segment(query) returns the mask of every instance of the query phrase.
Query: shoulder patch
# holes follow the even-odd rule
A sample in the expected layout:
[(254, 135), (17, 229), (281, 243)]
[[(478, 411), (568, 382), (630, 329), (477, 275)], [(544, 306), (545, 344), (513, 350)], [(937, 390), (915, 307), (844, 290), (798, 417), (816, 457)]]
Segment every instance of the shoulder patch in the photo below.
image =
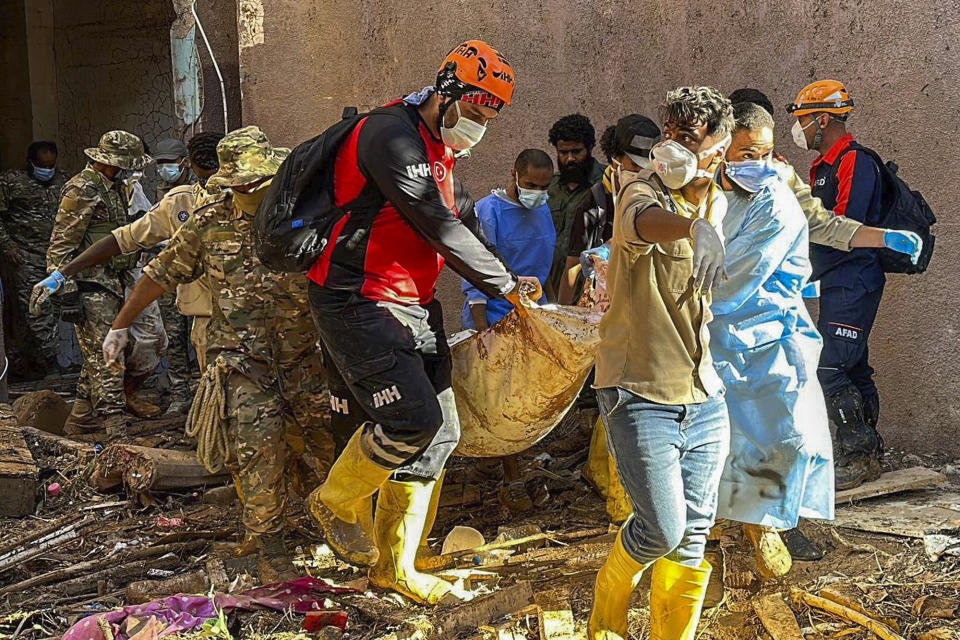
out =
[(177, 215), (177, 219), (182, 223), (187, 221), (189, 217), (189, 212), (185, 210), (181, 210)]
[(196, 207), (193, 212), (199, 226), (214, 220), (225, 216), (229, 208), (229, 201), (231, 197), (231, 192), (220, 192), (213, 195), (203, 197), (198, 200)]

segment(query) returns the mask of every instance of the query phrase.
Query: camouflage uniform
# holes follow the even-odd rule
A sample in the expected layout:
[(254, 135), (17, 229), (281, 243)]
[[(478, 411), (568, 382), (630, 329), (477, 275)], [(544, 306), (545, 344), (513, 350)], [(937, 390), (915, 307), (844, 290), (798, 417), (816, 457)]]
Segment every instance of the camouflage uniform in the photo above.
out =
[[(256, 257), (251, 231), (254, 212), (241, 209), (231, 191), (201, 198), (193, 214), (164, 251), (144, 268), (146, 274), (166, 290), (203, 277), (212, 291), (213, 311), (207, 331), (208, 345), (206, 356), (211, 367), (217, 361), (230, 370), (226, 385), (228, 430), (236, 447), (234, 464), (238, 481), (238, 492), (244, 500), (243, 524), (250, 533), (261, 534), (279, 532), (286, 495), (284, 476), (289, 460), (285, 433), (297, 423), (314, 454), (327, 468), (333, 459), (332, 439), (322, 417), (327, 401), (322, 389), (322, 365), (307, 299), (307, 280), (300, 274), (277, 274), (264, 267)], [(248, 184), (275, 174), (283, 152), (273, 149), (262, 132), (254, 126), (229, 133), (219, 144), (220, 171), (207, 182), (208, 189)]]
[(59, 348), (58, 318), (56, 314), (33, 315), (28, 312), (33, 284), (47, 276), (45, 255), (60, 198), (67, 176), (60, 171), (48, 182), (40, 182), (23, 169), (14, 169), (0, 174), (0, 255), (12, 247), (18, 249), (24, 261), (18, 266), (4, 264), (4, 282), (11, 315), (9, 325), (11, 341), (6, 343), (14, 371), (23, 372), (35, 367), (51, 366), (55, 364)]
[[(89, 268), (78, 274), (75, 279), (86, 318), (82, 324), (77, 325), (77, 335), (84, 361), (77, 387), (77, 400), (88, 401), (93, 413), (103, 416), (123, 413), (125, 406), (123, 370), (112, 370), (107, 366), (102, 354), (102, 343), (124, 300), (125, 287), (134, 285), (131, 271), (136, 265), (138, 254), (114, 257), (107, 263)], [(94, 243), (128, 222), (127, 206), (119, 181), (111, 181), (89, 164), (86, 168), (69, 180), (65, 185), (47, 251), (47, 271), (51, 272), (60, 268)], [(122, 131), (110, 131), (103, 136), (98, 147), (85, 150), (86, 155), (95, 161), (125, 169), (140, 169), (151, 161), (144, 153), (142, 142), (135, 135)], [(73, 411), (80, 418), (80, 411)]]

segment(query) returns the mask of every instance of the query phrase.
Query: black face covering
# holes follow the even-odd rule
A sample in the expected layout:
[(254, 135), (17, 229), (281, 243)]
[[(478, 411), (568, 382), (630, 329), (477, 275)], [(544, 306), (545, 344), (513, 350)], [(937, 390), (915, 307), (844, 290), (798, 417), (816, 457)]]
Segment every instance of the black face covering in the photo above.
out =
[(559, 166), (559, 173), (561, 181), (565, 183), (569, 183), (586, 184), (588, 180), (590, 169), (592, 164), (592, 160), (589, 156), (582, 161)]

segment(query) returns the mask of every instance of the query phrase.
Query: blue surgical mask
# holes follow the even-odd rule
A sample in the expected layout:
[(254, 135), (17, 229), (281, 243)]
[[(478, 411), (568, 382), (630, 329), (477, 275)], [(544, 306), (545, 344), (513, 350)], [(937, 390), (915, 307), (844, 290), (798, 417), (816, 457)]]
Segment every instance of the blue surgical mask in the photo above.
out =
[(548, 195), (546, 190), (527, 189), (520, 186), (517, 177), (516, 184), (518, 191), (518, 200), (526, 209), (534, 209), (539, 207), (547, 201)]
[(184, 169), (179, 164), (173, 163), (164, 163), (158, 165), (157, 170), (159, 177), (164, 181), (170, 183), (174, 182), (179, 179)]
[(55, 176), (56, 170), (55, 168), (50, 168), (38, 167), (30, 163), (33, 171), (33, 176), (39, 181), (44, 182), (48, 182)]
[(778, 173), (768, 159), (759, 159), (734, 162), (727, 162), (725, 168), (727, 178), (748, 192), (755, 193), (759, 191), (765, 186), (778, 177)]

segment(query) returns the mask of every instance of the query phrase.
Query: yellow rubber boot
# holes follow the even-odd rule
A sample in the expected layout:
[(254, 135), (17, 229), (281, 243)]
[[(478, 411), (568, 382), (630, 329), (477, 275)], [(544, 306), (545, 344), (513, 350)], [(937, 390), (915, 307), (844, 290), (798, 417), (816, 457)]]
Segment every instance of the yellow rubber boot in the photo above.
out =
[(442, 563), (437, 561), (439, 555), (429, 546), (428, 538), (435, 524), (442, 487), (446, 472), (445, 469), (434, 484), (428, 509), (427, 517), (425, 521), (415, 560), (415, 569), (422, 571), (436, 570)]
[(608, 459), (610, 458), (607, 446), (606, 434), (602, 419), (598, 418), (592, 434), (587, 461), (582, 472), (583, 479), (588, 483), (604, 498), (608, 498), (608, 484), (610, 479), (609, 464)]
[(760, 577), (767, 580), (777, 579), (787, 574), (792, 567), (792, 557), (775, 528), (744, 523), (744, 532), (755, 549), (757, 572)]
[(622, 524), (633, 513), (632, 504), (620, 480), (615, 460), (613, 455), (608, 454), (609, 476), (606, 510), (612, 523), (617, 524)]
[(430, 509), (430, 504), (435, 482), (403, 482), (389, 480), (382, 487), (378, 498), (374, 526), (374, 534), (380, 558), (368, 573), (369, 583), (380, 588), (393, 590), (421, 604), (434, 604), (459, 601), (465, 595), (455, 590), (454, 585), (432, 575), (417, 571), (415, 561)]
[(639, 581), (646, 566), (635, 561), (622, 546), (622, 530), (618, 534), (610, 554), (605, 563), (598, 573), (595, 585), (594, 600), (588, 627), (588, 640), (620, 640), (627, 637), (627, 614), (631, 596)]
[(704, 599), (712, 570), (711, 565), (704, 560), (699, 567), (688, 566), (674, 562), (662, 557), (654, 565), (651, 582), (650, 609), (650, 640), (694, 640), (701, 613)]
[(326, 542), (334, 553), (344, 561), (359, 566), (371, 566), (377, 561), (378, 552), (369, 534), (373, 495), (394, 471), (375, 464), (365, 455), (360, 446), (362, 427), (351, 438), (339, 457), (331, 468), (326, 481), (307, 496), (306, 503), (309, 512), (322, 528)]

